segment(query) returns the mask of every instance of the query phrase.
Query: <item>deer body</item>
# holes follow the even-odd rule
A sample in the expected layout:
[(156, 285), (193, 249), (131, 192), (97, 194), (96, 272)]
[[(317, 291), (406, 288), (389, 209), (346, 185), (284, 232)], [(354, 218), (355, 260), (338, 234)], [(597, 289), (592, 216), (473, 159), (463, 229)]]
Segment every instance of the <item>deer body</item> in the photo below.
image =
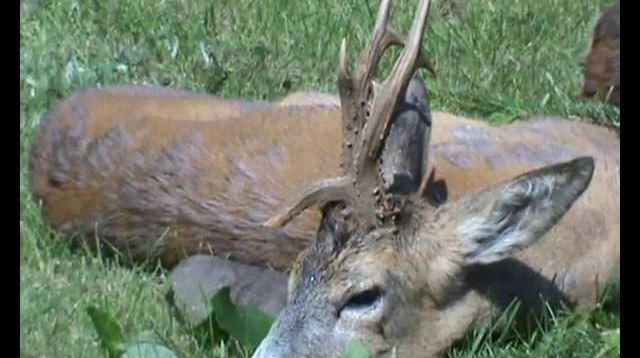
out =
[(128, 87), (93, 90), (71, 96), (44, 120), (33, 147), (31, 167), (32, 185), (35, 198), (43, 200), (49, 220), (54, 227), (64, 230), (94, 231), (110, 239), (115, 247), (137, 259), (159, 256), (168, 266), (196, 252), (217, 253), (243, 262), (284, 268), (308, 242), (318, 220), (301, 220), (299, 226), (275, 231), (260, 230), (260, 224), (286, 197), (309, 181), (338, 171), (339, 148), (323, 146), (323, 143), (340, 140), (340, 129), (336, 110), (328, 106), (294, 106), (233, 101), (159, 88)]
[[(202, 252), (226, 255), (240, 262), (286, 268), (311, 243), (320, 219), (318, 211), (305, 212), (286, 227), (278, 230), (265, 230), (259, 226), (289, 196), (309, 183), (339, 174), (340, 110), (330, 106), (316, 106), (281, 108), (274, 105), (248, 110), (252, 105), (237, 109), (240, 115), (216, 118), (207, 111), (191, 112), (190, 116), (167, 116), (168, 111), (132, 116), (107, 116), (90, 102), (74, 103), (73, 97), (48, 119), (35, 143), (32, 170), (34, 194), (43, 199), (50, 223), (61, 229), (94, 229), (111, 239), (116, 247), (142, 257), (154, 250), (168, 264), (176, 263), (180, 258)], [(515, 296), (530, 306), (538, 306), (540, 293), (551, 302), (592, 304), (606, 282), (619, 273), (619, 138), (614, 131), (587, 123), (551, 118), (543, 118), (501, 126), (495, 126), (437, 111), (434, 115), (428, 172), (433, 175), (425, 186), (425, 195), (436, 202), (451, 201), (491, 184), (501, 182), (524, 172), (579, 155), (589, 155), (595, 157), (595, 173), (588, 189), (559, 223), (537, 244), (506, 260), (478, 268), (467, 277), (469, 290), (436, 321), (442, 323), (428, 345), (439, 351), (463, 335), (472, 323), (507, 306)], [(176, 237), (156, 244), (168, 227), (176, 231)], [(118, 101), (102, 108), (123, 109), (124, 105)], [(160, 98), (159, 103), (168, 103), (170, 98)], [(435, 317), (422, 317), (428, 323)], [(118, 97), (129, 101), (128, 94)]]
[[(96, 230), (114, 241), (113, 245), (138, 257), (146, 257), (157, 243), (157, 254), (169, 265), (195, 253), (219, 253), (245, 263), (286, 268), (303, 249), (310, 245), (319, 222), (319, 214), (313, 211), (305, 213), (281, 230), (265, 230), (259, 226), (288, 196), (310, 183), (339, 174), (340, 114), (329, 95), (319, 96), (325, 105), (310, 100), (305, 107), (217, 99), (165, 89), (129, 87), (95, 90), (73, 96), (62, 104), (46, 121), (35, 143), (32, 170), (34, 193), (43, 200), (50, 223), (61, 229)], [(549, 235), (560, 238), (545, 240), (521, 255), (526, 265), (549, 273), (549, 280), (555, 274), (567, 275), (560, 283), (584, 300), (592, 300), (596, 287), (592, 285), (598, 272), (605, 276), (619, 251), (619, 140), (614, 131), (590, 124), (554, 118), (542, 118), (509, 125), (495, 126), (441, 112), (435, 112), (428, 171), (434, 175), (426, 186), (426, 195), (436, 202), (454, 199), (492, 183), (504, 181), (520, 173), (583, 154), (596, 157), (596, 173), (589, 189), (562, 221)], [(175, 237), (170, 237), (168, 228), (175, 230)]]

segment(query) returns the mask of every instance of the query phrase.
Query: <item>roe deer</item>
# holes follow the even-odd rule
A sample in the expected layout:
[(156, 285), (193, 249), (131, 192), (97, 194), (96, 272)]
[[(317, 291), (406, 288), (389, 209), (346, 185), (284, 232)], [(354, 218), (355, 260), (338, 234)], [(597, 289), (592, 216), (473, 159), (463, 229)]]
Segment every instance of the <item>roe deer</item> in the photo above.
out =
[[(276, 104), (235, 102), (161, 89), (122, 88), (94, 90), (72, 96), (44, 120), (34, 143), (30, 169), (34, 198), (41, 199), (52, 225), (59, 229), (95, 230), (112, 244), (135, 257), (157, 256), (170, 263), (198, 252), (212, 252), (247, 263), (286, 268), (303, 249), (308, 248), (291, 274), (290, 301), (257, 355), (335, 356), (346, 339), (359, 336), (378, 352), (395, 346), (400, 356), (429, 356), (441, 351), (478, 320), (517, 297), (536, 307), (539, 293), (552, 300), (588, 304), (608, 277), (617, 274), (619, 250), (619, 140), (614, 131), (590, 124), (549, 118), (497, 127), (443, 113), (433, 114), (433, 133), (427, 125), (418, 136), (392, 128), (387, 142), (395, 137), (425, 143), (433, 136), (428, 154), (430, 178), (424, 182), (425, 195), (442, 205), (433, 208), (420, 197), (409, 197), (424, 167), (409, 170), (410, 184), (399, 191), (391, 174), (419, 150), (395, 150), (386, 142), (382, 170), (387, 183), (377, 192), (397, 207), (399, 238), (380, 236), (382, 230), (366, 231), (366, 218), (353, 229), (342, 221), (331, 202), (326, 206), (317, 241), (313, 242), (321, 217), (320, 212), (303, 211), (283, 229), (261, 229), (259, 224), (298, 191), (320, 180), (336, 184), (346, 181), (329, 179), (352, 167), (347, 160), (363, 138), (361, 124), (355, 128), (342, 118), (355, 118), (354, 122), (388, 123), (389, 101), (405, 101), (410, 112), (429, 124), (430, 115), (426, 95), (418, 80), (402, 95), (408, 76), (395, 77), (401, 88), (375, 87), (372, 81), (379, 57), (390, 44), (404, 43), (404, 37), (382, 25), (387, 20), (389, 1), (384, 0), (375, 34), (355, 80), (350, 79), (344, 56), (341, 64), (339, 108), (331, 96), (302, 95), (304, 106), (296, 106), (295, 95)], [(297, 213), (317, 199), (330, 199), (343, 190), (311, 191), (315, 195), (292, 206)], [(408, 49), (417, 52), (425, 23), (413, 30)], [(371, 162), (365, 168), (359, 190), (373, 182)], [(515, 252), (539, 238), (557, 220), (545, 239), (528, 249)], [(587, 159), (556, 165), (584, 155), (594, 158), (595, 168), (591, 179), (592, 162)], [(365, 209), (368, 198), (377, 209), (377, 201), (365, 196), (357, 207)], [(294, 215), (281, 215), (269, 223), (282, 223)], [(529, 176), (507, 183), (516, 175), (528, 172)], [(427, 5), (423, 1), (420, 12), (426, 19)], [(497, 261), (512, 252), (515, 258)], [(369, 125), (367, 131), (379, 131), (379, 127)], [(402, 66), (395, 71), (415, 72)], [(474, 196), (470, 193), (495, 185)], [(417, 163), (427, 161), (425, 152)], [(552, 165), (541, 172), (530, 171)], [(585, 193), (575, 200), (591, 180)]]
[(607, 9), (600, 17), (593, 32), (593, 36), (590, 50), (584, 62), (584, 82), (582, 92), (584, 97), (605, 100), (616, 106), (620, 107), (620, 2), (618, 2)]
[[(323, 216), (314, 243), (301, 254), (290, 273), (288, 302), (253, 357), (338, 357), (348, 341), (356, 339), (367, 344), (375, 357), (435, 357), (464, 335), (474, 323), (487, 320), (518, 297), (531, 314), (543, 307), (541, 297), (553, 305), (594, 303), (600, 287), (619, 274), (619, 142), (615, 132), (589, 124), (550, 119), (514, 124), (497, 128), (458, 119), (434, 118), (433, 142), (429, 154), (431, 164), (453, 189), (447, 202), (433, 208), (421, 195), (390, 193), (380, 172), (380, 155), (399, 95), (421, 62), (421, 45), (430, 1), (420, 0), (411, 30), (405, 40), (388, 26), (390, 0), (382, 0), (372, 35), (356, 76), (350, 76), (343, 41), (338, 82), (343, 119), (342, 175), (334, 179), (323, 179), (294, 196), (264, 224), (271, 227), (281, 226), (312, 205), (321, 205)], [(404, 48), (390, 75), (381, 84), (373, 82), (371, 75), (384, 51), (390, 44), (390, 38), (399, 39)]]

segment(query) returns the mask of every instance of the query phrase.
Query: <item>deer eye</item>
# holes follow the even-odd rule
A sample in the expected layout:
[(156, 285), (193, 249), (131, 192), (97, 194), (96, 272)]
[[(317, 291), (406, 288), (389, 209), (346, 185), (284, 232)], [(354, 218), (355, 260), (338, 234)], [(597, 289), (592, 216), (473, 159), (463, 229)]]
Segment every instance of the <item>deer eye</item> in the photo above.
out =
[(339, 311), (339, 316), (343, 310), (360, 310), (370, 308), (376, 305), (381, 302), (383, 295), (383, 291), (378, 287), (374, 287), (372, 288), (358, 292), (349, 297), (349, 298), (342, 307)]

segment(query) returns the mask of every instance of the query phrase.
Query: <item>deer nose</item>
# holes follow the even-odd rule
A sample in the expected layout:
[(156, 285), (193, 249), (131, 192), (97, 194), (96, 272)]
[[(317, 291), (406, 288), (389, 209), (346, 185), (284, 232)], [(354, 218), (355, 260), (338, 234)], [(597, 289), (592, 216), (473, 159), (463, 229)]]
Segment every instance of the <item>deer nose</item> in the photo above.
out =
[(287, 345), (279, 339), (273, 336), (270, 330), (268, 335), (263, 340), (253, 354), (251, 358), (279, 358), (292, 357)]

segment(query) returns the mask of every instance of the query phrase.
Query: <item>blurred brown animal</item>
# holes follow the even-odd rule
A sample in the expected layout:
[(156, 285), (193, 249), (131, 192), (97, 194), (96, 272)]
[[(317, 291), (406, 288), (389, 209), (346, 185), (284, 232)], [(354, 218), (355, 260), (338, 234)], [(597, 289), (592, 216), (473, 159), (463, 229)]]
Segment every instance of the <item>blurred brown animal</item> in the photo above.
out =
[(583, 97), (607, 101), (618, 107), (620, 106), (620, 1), (608, 8), (600, 17), (593, 32), (593, 36), (590, 51), (587, 56), (584, 63), (584, 82), (582, 90)]

